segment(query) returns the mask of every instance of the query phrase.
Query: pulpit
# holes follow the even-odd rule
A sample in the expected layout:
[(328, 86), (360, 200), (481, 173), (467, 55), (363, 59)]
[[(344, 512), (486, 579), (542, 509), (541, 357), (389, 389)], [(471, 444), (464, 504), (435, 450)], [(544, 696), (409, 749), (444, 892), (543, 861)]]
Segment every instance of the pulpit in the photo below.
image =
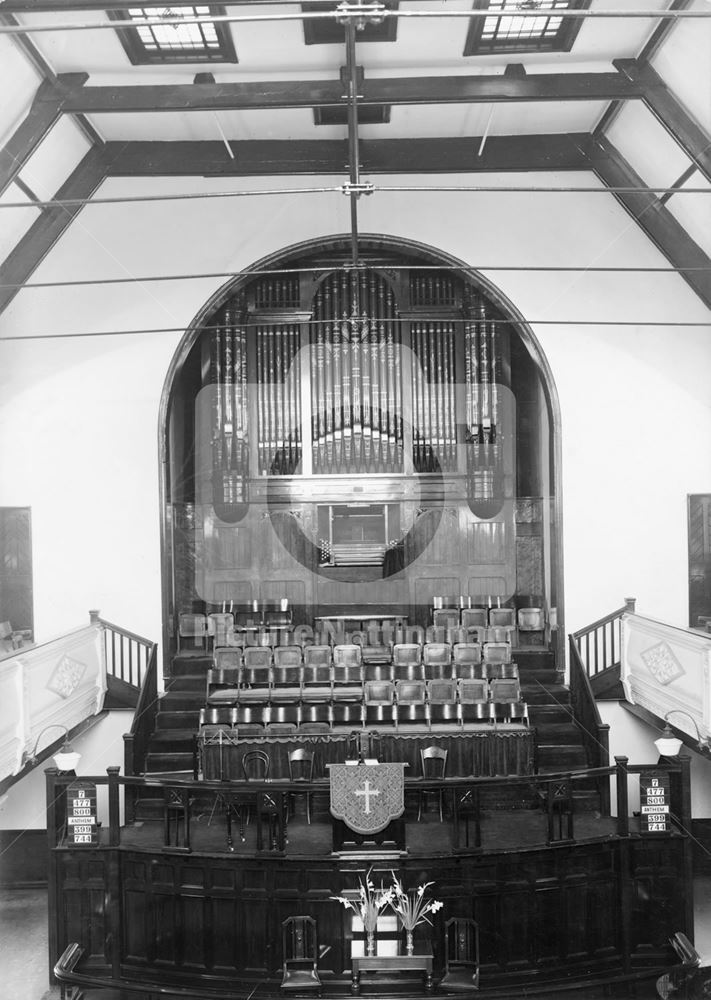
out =
[(368, 849), (373, 845), (384, 846), (392, 844), (396, 850), (405, 851), (404, 794), (404, 773), (407, 763), (379, 763), (351, 762), (343, 764), (329, 764), (330, 780), (330, 810), (333, 820), (333, 851), (340, 851), (347, 846)]

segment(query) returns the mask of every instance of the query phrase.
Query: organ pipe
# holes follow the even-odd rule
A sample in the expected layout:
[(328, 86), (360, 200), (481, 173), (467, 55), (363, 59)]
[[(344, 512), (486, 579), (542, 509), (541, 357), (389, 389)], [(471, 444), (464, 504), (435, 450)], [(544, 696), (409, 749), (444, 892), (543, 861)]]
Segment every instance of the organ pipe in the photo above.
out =
[(217, 516), (224, 521), (234, 524), (246, 515), (248, 507), (249, 453), (247, 437), (246, 374), (246, 332), (242, 321), (243, 303), (238, 303), (237, 307), (225, 306), (217, 324), (211, 352), (209, 380), (214, 387), (212, 437), (212, 471), (213, 505)]
[(317, 360), (312, 363), (312, 405), (318, 416), (313, 422), (313, 468), (316, 473), (402, 472), (401, 428), (402, 382), (399, 324), (395, 317), (394, 296), (385, 279), (376, 273), (361, 272), (330, 274), (322, 283), (314, 298), (313, 318)]

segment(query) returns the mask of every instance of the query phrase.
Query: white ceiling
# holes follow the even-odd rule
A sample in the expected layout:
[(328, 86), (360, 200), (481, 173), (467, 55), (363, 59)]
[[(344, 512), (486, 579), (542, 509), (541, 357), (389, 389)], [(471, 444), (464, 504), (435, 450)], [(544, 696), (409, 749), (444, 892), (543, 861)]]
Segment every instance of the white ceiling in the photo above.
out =
[[(92, 84), (102, 86), (150, 83), (191, 83), (196, 72), (210, 70), (217, 82), (304, 79), (336, 79), (346, 60), (344, 45), (306, 45), (300, 20), (240, 23), (231, 26), (239, 63), (233, 64), (170, 66), (132, 66), (113, 29), (34, 33), (31, 40), (55, 73), (88, 72)], [(656, 24), (647, 18), (584, 20), (571, 52), (556, 53), (462, 56), (469, 20), (461, 17), (400, 18), (396, 42), (359, 43), (356, 58), (368, 77), (443, 75), (449, 76), (502, 73), (508, 63), (523, 63), (529, 72), (610, 71), (613, 58), (636, 57)], [(362, 136), (383, 138), (479, 135), (487, 125), (488, 106), (442, 105), (434, 107), (402, 107), (393, 109), (389, 125), (363, 127)], [(219, 139), (219, 129), (212, 114), (148, 114), (95, 115), (91, 122), (104, 139)], [(491, 123), (491, 134), (590, 131), (604, 110), (604, 105), (582, 101), (566, 104), (507, 105), (498, 107)], [(229, 139), (268, 138), (331, 138), (344, 136), (345, 128), (315, 126), (310, 111), (221, 112), (219, 125)], [(27, 14), (19, 20), (27, 26), (53, 23), (88, 24), (108, 20), (102, 13)], [(401, 0), (402, 13), (423, 11), (464, 12), (471, 10), (471, 0)], [(299, 5), (278, 6), (229, 6), (226, 13), (237, 16), (279, 11), (298, 15)], [(617, 0), (613, 9), (646, 11), (666, 9), (669, 0)], [(593, 0), (592, 9), (609, 9), (610, 0)]]

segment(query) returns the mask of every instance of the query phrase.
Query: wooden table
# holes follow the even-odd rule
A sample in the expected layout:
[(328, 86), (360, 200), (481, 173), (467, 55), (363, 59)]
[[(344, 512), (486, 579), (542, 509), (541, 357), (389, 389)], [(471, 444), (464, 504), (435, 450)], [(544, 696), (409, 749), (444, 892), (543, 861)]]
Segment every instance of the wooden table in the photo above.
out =
[[(372, 955), (352, 957), (352, 973), (351, 992), (356, 995), (360, 993), (361, 987), (360, 978), (362, 972), (382, 972), (389, 973), (415, 971), (422, 971), (424, 989), (430, 993), (433, 989), (433, 977), (432, 972), (433, 964), (432, 953), (429, 951), (425, 953), (409, 955), (385, 956)], [(386, 976), (378, 980), (379, 986), (398, 981)]]

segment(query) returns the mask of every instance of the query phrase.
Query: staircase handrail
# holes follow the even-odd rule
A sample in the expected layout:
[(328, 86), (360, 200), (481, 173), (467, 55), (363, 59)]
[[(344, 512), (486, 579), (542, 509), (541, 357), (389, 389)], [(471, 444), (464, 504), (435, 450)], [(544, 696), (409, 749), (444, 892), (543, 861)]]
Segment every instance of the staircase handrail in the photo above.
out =
[(119, 680), (136, 688), (141, 688), (154, 645), (152, 641), (125, 628), (110, 622), (100, 617), (98, 611), (90, 611), (91, 623), (100, 625), (104, 632), (104, 648), (107, 673)]
[(572, 638), (580, 655), (580, 659), (588, 676), (595, 676), (605, 670), (620, 666), (621, 652), (621, 641), (620, 626), (623, 614), (635, 612), (636, 598), (626, 598), (624, 606), (608, 614), (589, 625), (572, 633)]
[(151, 651), (143, 678), (130, 732), (124, 736), (124, 772), (126, 776), (133, 776), (143, 771), (150, 738), (154, 730), (158, 708), (158, 669), (157, 644), (151, 644)]
[[(570, 692), (575, 718), (581, 730), (583, 745), (586, 752), (588, 766), (592, 768), (607, 767), (609, 763), (609, 725), (603, 724), (592, 689), (589, 676), (581, 657), (573, 634), (569, 638), (570, 680)], [(602, 780), (599, 784), (599, 791), (601, 798), (601, 807), (603, 815), (609, 815), (610, 801), (609, 783)]]

